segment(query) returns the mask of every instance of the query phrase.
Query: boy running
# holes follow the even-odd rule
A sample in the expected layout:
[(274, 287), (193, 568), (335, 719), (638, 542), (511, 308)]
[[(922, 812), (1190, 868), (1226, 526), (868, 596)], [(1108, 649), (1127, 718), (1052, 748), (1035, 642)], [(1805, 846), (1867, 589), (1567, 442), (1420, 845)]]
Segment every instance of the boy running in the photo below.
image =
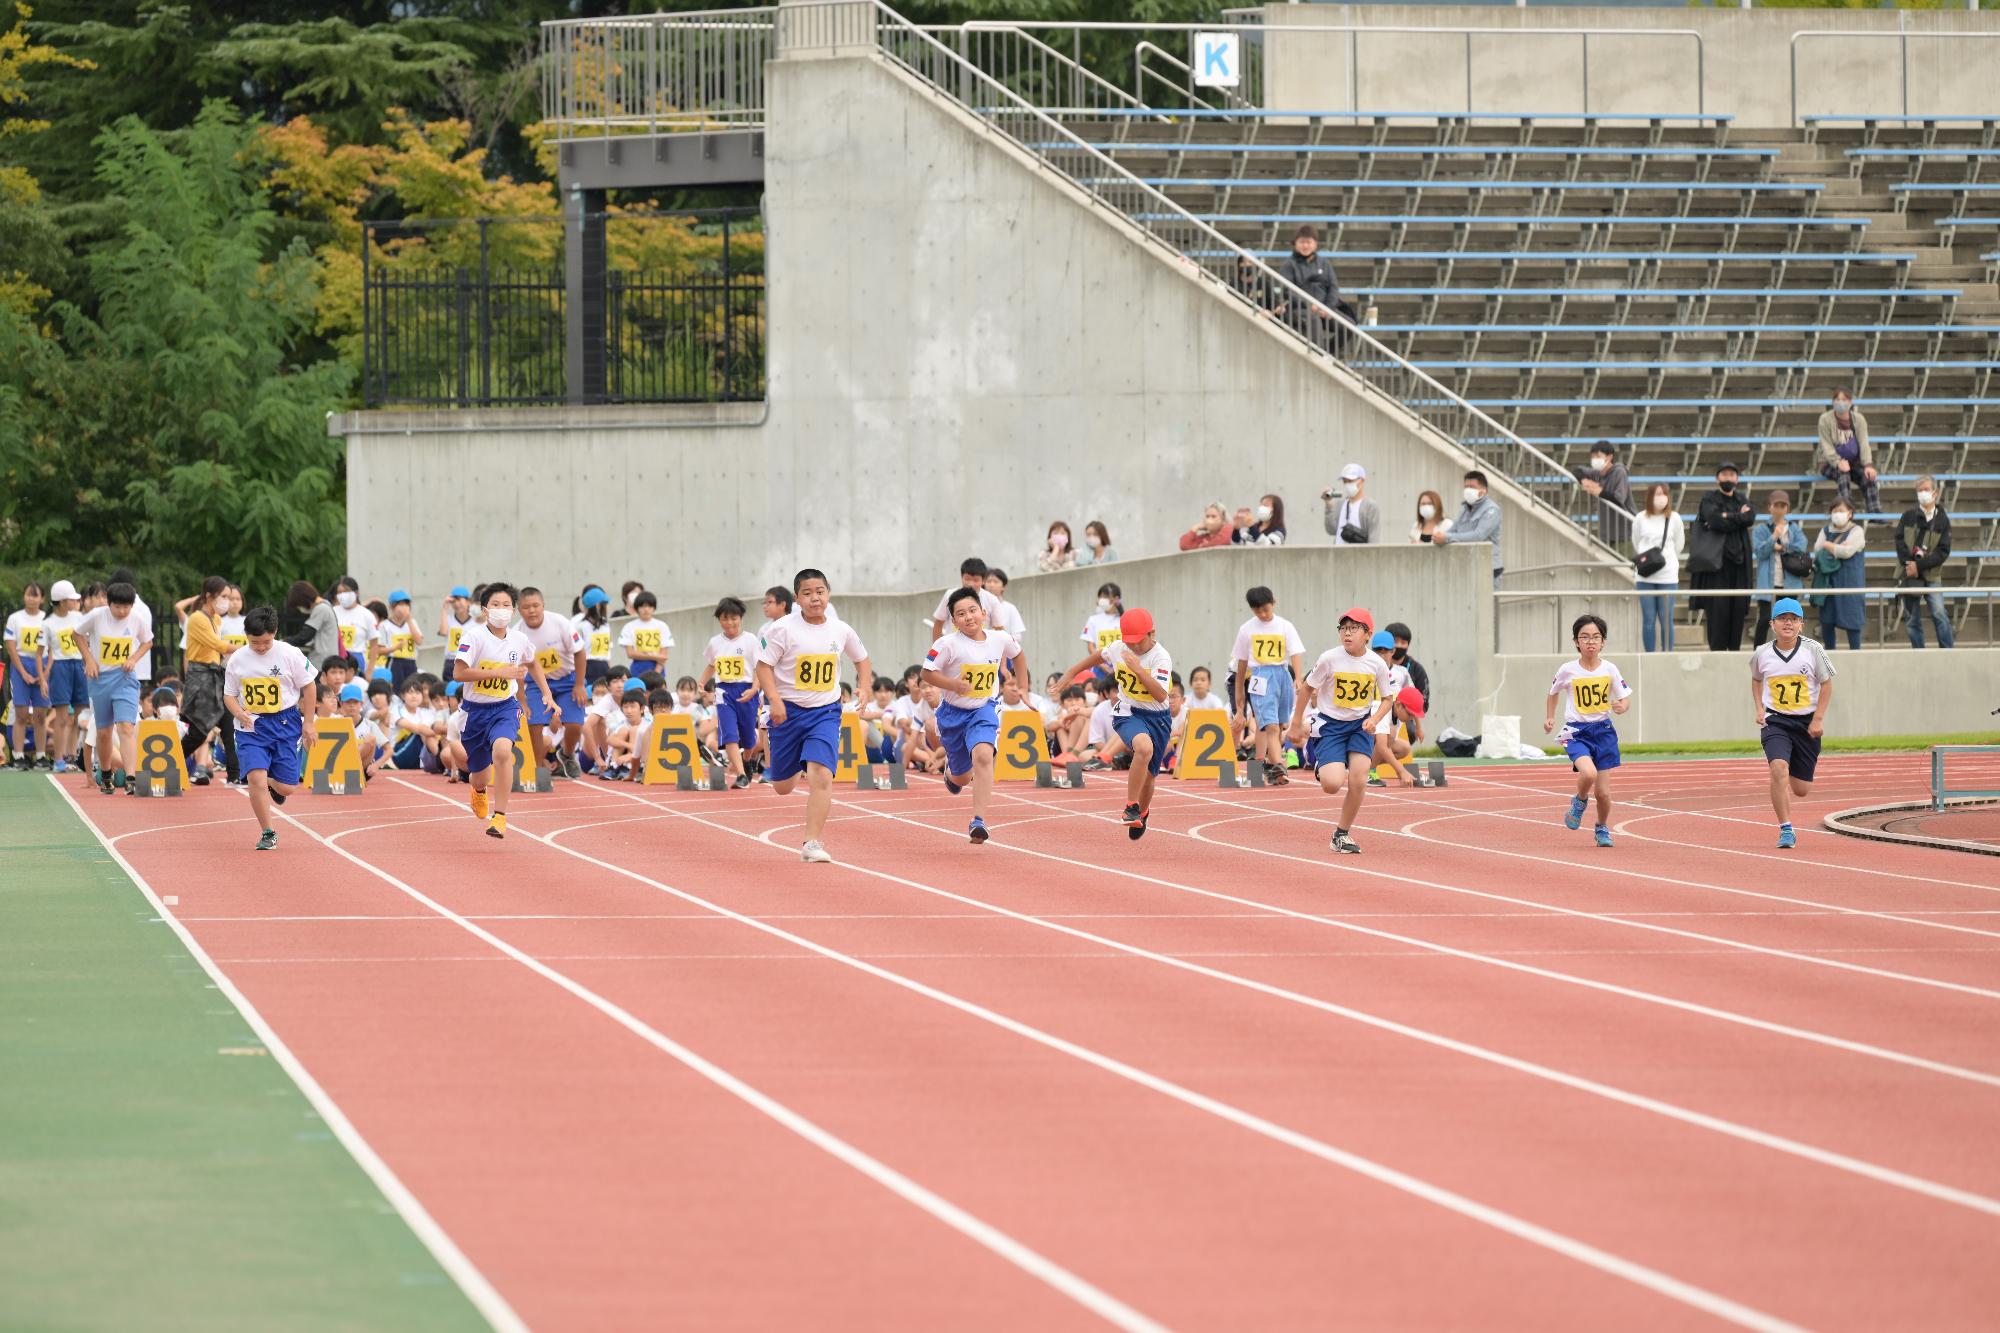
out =
[(1811, 790), (1833, 692), (1834, 667), (1820, 643), (1801, 634), (1803, 619), (1800, 601), (1787, 596), (1775, 602), (1772, 615), (1773, 638), (1754, 650), (1751, 661), (1753, 708), (1770, 774), (1770, 797), (1779, 822), (1778, 848), (1787, 849), (1797, 845), (1790, 814), (1791, 798), (1804, 798)]
[(1289, 785), (1284, 759), (1283, 727), (1294, 711), (1303, 655), (1303, 640), (1292, 623), (1276, 614), (1275, 596), (1267, 586), (1254, 586), (1245, 596), (1253, 614), (1239, 629), (1232, 652), (1235, 686), (1234, 714), (1254, 736), (1254, 756), (1262, 761), (1268, 785)]
[(947, 610), (954, 628), (934, 641), (924, 663), (923, 680), (943, 693), (936, 715), (936, 726), (947, 761), (944, 784), (955, 796), (969, 783), (972, 788), (972, 817), (968, 831), (971, 843), (983, 843), (989, 838), (984, 818), (990, 802), (999, 729), (996, 701), (1003, 672), (1024, 692), (1027, 686), (1017, 643), (1010, 634), (987, 627), (982, 601), (984, 591), (967, 584), (947, 597)]
[(1169, 694), (1173, 674), (1170, 654), (1157, 640), (1152, 615), (1141, 607), (1123, 612), (1116, 627), (1120, 638), (1109, 640), (1063, 674), (1064, 684), (1102, 666), (1111, 673), (1116, 700), (1112, 709), (1113, 733), (1132, 751), (1132, 761), (1128, 778), (1128, 800), (1121, 818), (1132, 840), (1137, 841), (1146, 831), (1158, 774), (1165, 764), (1172, 728)]
[(464, 630), (453, 664), (454, 679), (462, 686), (460, 713), (464, 720), (460, 737), (472, 789), (469, 805), (475, 817), (487, 822), (487, 835), (503, 839), (506, 832), (505, 809), (512, 782), (515, 744), (521, 727), (520, 683), (530, 677), (545, 700), (552, 697), (551, 687), (530, 643), (513, 624), (515, 590), (507, 583), (491, 583), (482, 588), (483, 621)]
[(1306, 741), (1304, 713), (1310, 699), (1321, 723), (1310, 753), (1322, 791), (1332, 796), (1346, 783), (1340, 818), (1329, 842), (1332, 851), (1355, 855), (1361, 850), (1350, 835), (1362, 803), (1374, 753), (1374, 729), (1394, 705), (1389, 666), (1367, 646), (1374, 629), (1372, 616), (1365, 608), (1352, 607), (1337, 622), (1342, 644), (1324, 653), (1309, 672), (1293, 710), (1288, 736), (1295, 745)]
[(1616, 665), (1599, 657), (1608, 633), (1605, 621), (1587, 613), (1573, 622), (1572, 635), (1579, 657), (1558, 667), (1548, 692), (1544, 732), (1554, 731), (1558, 697), (1563, 700), (1564, 726), (1556, 738), (1563, 744), (1576, 776), (1576, 791), (1563, 821), (1568, 829), (1578, 829), (1593, 792), (1597, 813), (1594, 836), (1597, 847), (1613, 846), (1608, 826), (1611, 804), (1609, 772), (1622, 764), (1617, 734), (1610, 718), (1627, 712), (1631, 690)]
[(573, 780), (582, 776), (577, 756), (588, 698), (586, 671), (588, 649), (582, 634), (567, 617), (547, 610), (541, 590), (531, 587), (520, 590), (520, 634), (526, 639), (548, 683), (548, 692), (531, 692), (528, 697), (530, 739), (539, 766), (549, 764), (549, 747), (545, 729), (559, 720), (562, 728), (561, 775)]
[(842, 655), (857, 665), (857, 679), (872, 682), (873, 674), (867, 650), (853, 628), (827, 616), (831, 588), (823, 572), (808, 567), (797, 572), (793, 581), (794, 610), (767, 626), (757, 656), (756, 681), (770, 708), (768, 779), (777, 794), (790, 794), (803, 774), (808, 785), (802, 861), (827, 864), (833, 859), (819, 840), (832, 803), (833, 774), (837, 767), (842, 723), (838, 666)]
[(753, 674), (760, 644), (757, 637), (743, 632), (742, 624), (747, 609), (742, 601), (732, 596), (720, 599), (714, 613), (720, 629), (704, 648), (704, 666), (699, 682), (699, 688), (717, 687), (719, 697), (716, 704), (717, 742), (724, 750), (732, 789), (744, 789), (752, 785), (745, 765), (745, 753), (756, 746), (759, 698)]
[(282, 805), (301, 780), (304, 758), (315, 741), (317, 705), (316, 669), (295, 646), (277, 641), (278, 615), (271, 607), (257, 607), (245, 616), (246, 645), (229, 655), (224, 672), (223, 701), (234, 722), (238, 760), (261, 831), (255, 851), (277, 850), (273, 804)]

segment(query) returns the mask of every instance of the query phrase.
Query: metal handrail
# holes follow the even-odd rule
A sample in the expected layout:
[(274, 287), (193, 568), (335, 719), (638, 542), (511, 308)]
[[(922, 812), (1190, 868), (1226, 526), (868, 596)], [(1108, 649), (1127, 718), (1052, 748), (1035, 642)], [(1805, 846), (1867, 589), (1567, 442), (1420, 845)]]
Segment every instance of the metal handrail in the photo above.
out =
[(1955, 41), (1963, 39), (2000, 38), (2000, 32), (1989, 31), (1913, 32), (1904, 27), (1896, 31), (1839, 29), (1805, 30), (1792, 33), (1789, 45), (1791, 125), (1796, 128), (1800, 123), (1798, 107), (1799, 78), (1798, 59), (1800, 41), (1810, 38), (1894, 38), (1900, 43), (1901, 114), (1909, 116), (1910, 90), (1909, 46), (1911, 38), (1947, 39)]
[[(1472, 428), (1497, 434), (1521, 459), (1544, 470), (1543, 479), (1512, 460), (1503, 473), (1533, 503), (1566, 523), (1613, 561), (1621, 559), (1593, 535), (1569, 524), (1570, 516), (1536, 489), (1558, 485), (1565, 496), (1587, 495), (1571, 472), (1334, 310), (1320, 307), (1309, 294), (1086, 141), (1071, 129), (991, 77), (878, 0), (810, 0), (778, 9), (778, 53), (870, 45), (970, 111), (1131, 223), (1204, 281), (1271, 314), (1269, 304), (1256, 301), (1256, 288), (1284, 299), (1284, 318), (1272, 320), (1317, 355), (1336, 361), (1329, 350), (1337, 341), (1361, 347), (1384, 360), (1369, 368), (1346, 367), (1363, 385), (1399, 407), (1452, 446)], [(1158, 222), (1170, 219), (1207, 252), (1162, 235)], [(1226, 280), (1197, 261), (1220, 256), (1236, 280)], [(1034, 127), (1035, 135), (1015, 133), (999, 121), (1009, 114)], [(912, 55), (942, 63), (948, 80), (912, 60)], [(904, 52), (884, 38), (892, 34), (915, 43), (915, 52)], [(1592, 495), (1590, 506), (1632, 516), (1626, 510)], [(1146, 207), (1129, 207), (1105, 192), (1108, 185)], [(966, 94), (974, 87), (1000, 104), (987, 107)], [(1059, 148), (1064, 157), (1091, 170), (1078, 171), (1050, 155)], [(1243, 289), (1246, 273), (1254, 289)]]
[[(544, 120), (568, 130), (594, 127), (602, 137), (624, 131), (654, 134), (689, 130), (762, 128), (764, 107), (763, 68), (770, 55), (775, 7), (592, 19), (552, 20), (543, 23), (541, 74)], [(592, 107), (585, 87), (598, 90)]]
[[(1098, 89), (1111, 100), (1122, 102), (1131, 108), (1146, 111), (1153, 110), (1141, 98), (1117, 87), (1060, 50), (1012, 24), (1001, 22), (972, 21), (950, 27), (924, 26), (919, 29), (926, 32), (955, 31), (966, 34), (1007, 34), (1026, 42), (1037, 56), (1066, 68), (1073, 82)], [(1082, 98), (1073, 98), (1071, 102), (1083, 102)]]
[[(1146, 89), (1146, 81), (1150, 79), (1161, 84), (1178, 95), (1206, 110), (1218, 109), (1196, 93), (1192, 66), (1149, 40), (1141, 40), (1134, 48), (1135, 87), (1143, 95)], [(1177, 85), (1147, 66), (1146, 57), (1149, 52), (1178, 69), (1188, 77), (1186, 86)], [(1239, 96), (1227, 88), (1215, 89), (1229, 103), (1233, 103), (1237, 109), (1260, 109), (1253, 103)]]

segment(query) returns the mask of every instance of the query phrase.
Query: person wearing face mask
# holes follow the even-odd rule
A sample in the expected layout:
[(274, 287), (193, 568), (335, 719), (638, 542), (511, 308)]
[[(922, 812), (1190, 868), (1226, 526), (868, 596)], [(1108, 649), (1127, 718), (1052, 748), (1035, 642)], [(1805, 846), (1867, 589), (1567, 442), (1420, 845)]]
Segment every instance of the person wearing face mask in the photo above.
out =
[(1180, 536), (1178, 544), (1181, 551), (1190, 551), (1228, 545), (1232, 543), (1232, 532), (1221, 502), (1212, 502), (1206, 506), (1200, 520)]
[(287, 595), (280, 633), (281, 640), (301, 650), (311, 662), (320, 662), (340, 652), (340, 630), (334, 608), (323, 599), (313, 584), (303, 579), (294, 582)]
[(1098, 589), (1094, 612), (1088, 618), (1079, 637), (1091, 651), (1098, 651), (1122, 638), (1121, 620), (1123, 612), (1122, 591), (1117, 584), (1107, 582)]
[(1451, 526), (1451, 519), (1443, 516), (1444, 508), (1442, 497), (1435, 491), (1425, 490), (1418, 496), (1415, 512), (1415, 517), (1410, 530), (1409, 539), (1412, 544), (1430, 544), (1441, 540), (1440, 534), (1449, 530)]
[[(1734, 462), (1724, 462), (1716, 469), (1716, 488), (1702, 498), (1690, 542), (1688, 563), (1692, 586), (1697, 592), (1710, 589), (1742, 590), (1750, 586), (1751, 575), (1749, 530), (1756, 522), (1755, 512), (1739, 492), (1739, 472)], [(1750, 600), (1738, 591), (1731, 595), (1698, 597), (1694, 605), (1704, 614), (1709, 651), (1739, 651)]]
[(193, 785), (208, 786), (211, 772), (195, 762), (211, 731), (219, 729), (229, 782), (237, 778), (237, 761), (233, 731), (224, 701), (224, 662), (235, 649), (222, 638), (221, 618), (227, 607), (228, 581), (216, 575), (206, 578), (193, 606), (186, 610), (185, 682), (187, 687), (183, 714), (188, 725), (183, 741), (184, 760), (190, 769)]
[(1633, 506), (1629, 479), (1626, 469), (1616, 461), (1616, 448), (1609, 440), (1599, 440), (1591, 449), (1589, 468), (1573, 470), (1583, 490), (1598, 498), (1599, 535), (1606, 544), (1616, 547), (1622, 544), (1630, 534), (1630, 516)]
[(1486, 542), (1491, 544), (1492, 576), (1496, 583), (1504, 568), (1501, 546), (1502, 516), (1498, 504), (1490, 496), (1488, 479), (1482, 471), (1470, 470), (1464, 476), (1461, 509), (1448, 530), (1434, 533), (1431, 544)]
[(335, 617), (339, 627), (340, 649), (356, 663), (357, 669), (366, 671), (368, 645), (374, 641), (378, 625), (377, 617), (367, 607), (360, 604), (358, 582), (350, 576), (344, 576), (335, 583)]
[(1369, 544), (1375, 541), (1380, 519), (1379, 509), (1374, 501), (1365, 497), (1366, 471), (1359, 463), (1348, 463), (1341, 471), (1340, 498), (1336, 501), (1334, 492), (1329, 490), (1322, 493), (1325, 531), (1335, 538), (1335, 545), (1354, 545)]
[(1414, 636), (1409, 626), (1400, 622), (1393, 622), (1384, 627), (1393, 642), (1393, 651), (1386, 659), (1394, 666), (1401, 667), (1408, 673), (1409, 684), (1420, 692), (1426, 712), (1430, 708), (1431, 693), (1427, 669), (1408, 652)]
[[(1864, 558), (1865, 528), (1854, 520), (1854, 508), (1848, 500), (1836, 500), (1830, 510), (1829, 519), (1814, 545), (1816, 588), (1865, 588), (1866, 578)], [(1860, 649), (1865, 621), (1865, 598), (1856, 595), (1814, 597), (1819, 606), (1821, 641), (1828, 650), (1836, 648), (1837, 631), (1845, 630), (1850, 649)]]
[(1939, 571), (1951, 552), (1951, 524), (1939, 501), (1936, 479), (1928, 474), (1916, 479), (1916, 506), (1906, 511), (1897, 522), (1896, 544), (1900, 587), (1932, 590), (1903, 598), (1908, 637), (1913, 648), (1923, 649), (1926, 645), (1920, 613), (1927, 609), (1941, 647), (1949, 649), (1956, 645), (1940, 586), (1942, 579)]
[(1687, 546), (1686, 521), (1672, 509), (1669, 488), (1663, 483), (1655, 483), (1649, 488), (1642, 510), (1632, 519), (1632, 545), (1638, 553), (1635, 565), (1641, 613), (1642, 643), (1645, 652), (1674, 651), (1673, 594), (1678, 585), (1682, 560)]
[(1812, 567), (1802, 526), (1790, 518), (1790, 498), (1788, 492), (1778, 488), (1768, 496), (1768, 522), (1760, 520), (1751, 530), (1752, 552), (1755, 569), (1755, 587), (1760, 590), (1771, 590), (1773, 596), (1757, 598), (1758, 618), (1753, 637), (1753, 648), (1761, 645), (1770, 635), (1771, 606), (1780, 592), (1803, 590), (1805, 575), (1811, 573)]
[(1106, 527), (1101, 521), (1093, 520), (1085, 525), (1084, 549), (1078, 553), (1078, 565), (1100, 565), (1115, 562), (1118, 556), (1110, 541)]
[(1077, 561), (1076, 553), (1072, 548), (1072, 538), (1069, 526), (1066, 522), (1059, 520), (1050, 524), (1045, 539), (1045, 546), (1037, 561), (1039, 570), (1046, 573), (1075, 568)]
[(1820, 415), (1817, 425), (1816, 463), (1820, 475), (1836, 483), (1840, 499), (1852, 501), (1851, 488), (1857, 480), (1861, 483), (1869, 513), (1880, 513), (1880, 497), (1867, 423), (1864, 415), (1853, 408), (1850, 391), (1842, 388), (1835, 391), (1829, 409)]
[(1283, 545), (1287, 532), (1282, 499), (1273, 493), (1262, 496), (1254, 511), (1254, 521), (1251, 527), (1237, 532), (1231, 539), (1235, 544), (1273, 546)]

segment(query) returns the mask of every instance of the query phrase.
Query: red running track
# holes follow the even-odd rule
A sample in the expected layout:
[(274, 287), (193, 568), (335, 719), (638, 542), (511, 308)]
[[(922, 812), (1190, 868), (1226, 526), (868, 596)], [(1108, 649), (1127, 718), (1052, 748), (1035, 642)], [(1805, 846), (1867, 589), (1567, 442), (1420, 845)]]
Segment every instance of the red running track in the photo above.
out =
[(2000, 1286), (2000, 878), (1986, 859), (1814, 833), (1822, 812), (1922, 790), (1921, 756), (1835, 757), (1796, 814), (1801, 847), (1779, 854), (1755, 760), (1636, 764), (1622, 770), (1613, 850), (1560, 826), (1567, 772), (1554, 765), (1456, 769), (1443, 792), (1371, 791), (1353, 858), (1326, 852), (1330, 802), (1310, 786), (1232, 793), (1168, 783), (1138, 844), (1115, 821), (1122, 783), (1065, 791), (1003, 790), (987, 847), (964, 842), (965, 805), (934, 784), (842, 797), (827, 839), (840, 865), (798, 862), (800, 798), (569, 784), (516, 802), (508, 841), (486, 839), (451, 787), (396, 776), (357, 799), (295, 799), (276, 856), (257, 856), (242, 796), (212, 788), (171, 804), (70, 793), (485, 1280), (501, 1326), (878, 1329), (1470, 1327), (1989, 1327)]

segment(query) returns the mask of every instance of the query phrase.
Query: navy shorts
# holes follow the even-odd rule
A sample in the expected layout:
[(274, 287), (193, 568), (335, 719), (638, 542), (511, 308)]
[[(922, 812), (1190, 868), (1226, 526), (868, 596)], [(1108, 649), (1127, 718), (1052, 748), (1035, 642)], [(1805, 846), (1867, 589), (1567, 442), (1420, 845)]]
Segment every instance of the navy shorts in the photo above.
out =
[(403, 739), (395, 744), (392, 752), (394, 768), (405, 770), (420, 770), (427, 751), (422, 738), (414, 734), (406, 734)]
[(296, 708), (288, 708), (276, 713), (256, 715), (255, 729), (245, 730), (239, 725), (235, 731), (239, 772), (246, 775), (253, 771), (264, 770), (271, 781), (295, 786), (301, 779), (304, 756), (301, 743), (303, 722)]
[(528, 705), (528, 719), (531, 725), (540, 726), (548, 724), (558, 716), (565, 725), (582, 725), (585, 715), (584, 705), (577, 703), (573, 695), (574, 673), (558, 678), (549, 678), (548, 684), (556, 702), (552, 709), (531, 679), (525, 683)]
[(1339, 719), (1320, 713), (1321, 730), (1310, 742), (1313, 763), (1316, 768), (1330, 765), (1339, 768), (1346, 768), (1349, 758), (1356, 756), (1373, 761), (1375, 736), (1367, 729), (1367, 718)]
[(1618, 767), (1622, 763), (1617, 734), (1612, 724), (1605, 722), (1571, 724), (1566, 730), (1565, 753), (1574, 761), (1581, 758), (1589, 758), (1600, 773)]
[(1791, 778), (1810, 783), (1814, 778), (1822, 740), (1809, 734), (1810, 715), (1789, 715), (1767, 710), (1765, 724), (1759, 735), (1767, 762), (1784, 761)]
[(754, 692), (749, 685), (724, 685), (716, 707), (717, 729), (717, 743), (721, 745), (736, 744), (746, 748), (753, 747), (757, 740), (758, 702), (749, 696)]
[(492, 752), (495, 744), (503, 741), (512, 742), (518, 738), (520, 727), (520, 704), (517, 699), (489, 702), (469, 702), (462, 705), (461, 711), (466, 718), (460, 739), (467, 757), (467, 771), (473, 774), (483, 772), (492, 766)]
[(946, 752), (949, 772), (954, 775), (970, 773), (972, 769), (972, 750), (982, 743), (997, 749), (999, 730), (998, 711), (990, 700), (975, 708), (965, 708), (948, 704), (941, 705), (936, 711), (937, 730)]
[(77, 659), (52, 661), (49, 683), (49, 698), (54, 707), (68, 707), (79, 710), (89, 702), (88, 683), (81, 661)]
[(1164, 770), (1171, 740), (1172, 718), (1167, 709), (1134, 709), (1128, 714), (1115, 716), (1113, 720), (1114, 732), (1127, 746), (1135, 749), (1134, 740), (1143, 733), (1151, 736), (1153, 752), (1148, 766), (1154, 775)]
[(842, 705), (837, 701), (823, 706), (809, 707), (787, 703), (785, 722), (772, 724), (769, 731), (770, 755), (769, 776), (774, 781), (783, 781), (802, 773), (808, 763), (818, 764), (831, 771), (837, 771), (842, 717)]
[(391, 672), (391, 683), (393, 691), (400, 696), (405, 681), (417, 672), (417, 661), (413, 658), (392, 658), (387, 662)]

